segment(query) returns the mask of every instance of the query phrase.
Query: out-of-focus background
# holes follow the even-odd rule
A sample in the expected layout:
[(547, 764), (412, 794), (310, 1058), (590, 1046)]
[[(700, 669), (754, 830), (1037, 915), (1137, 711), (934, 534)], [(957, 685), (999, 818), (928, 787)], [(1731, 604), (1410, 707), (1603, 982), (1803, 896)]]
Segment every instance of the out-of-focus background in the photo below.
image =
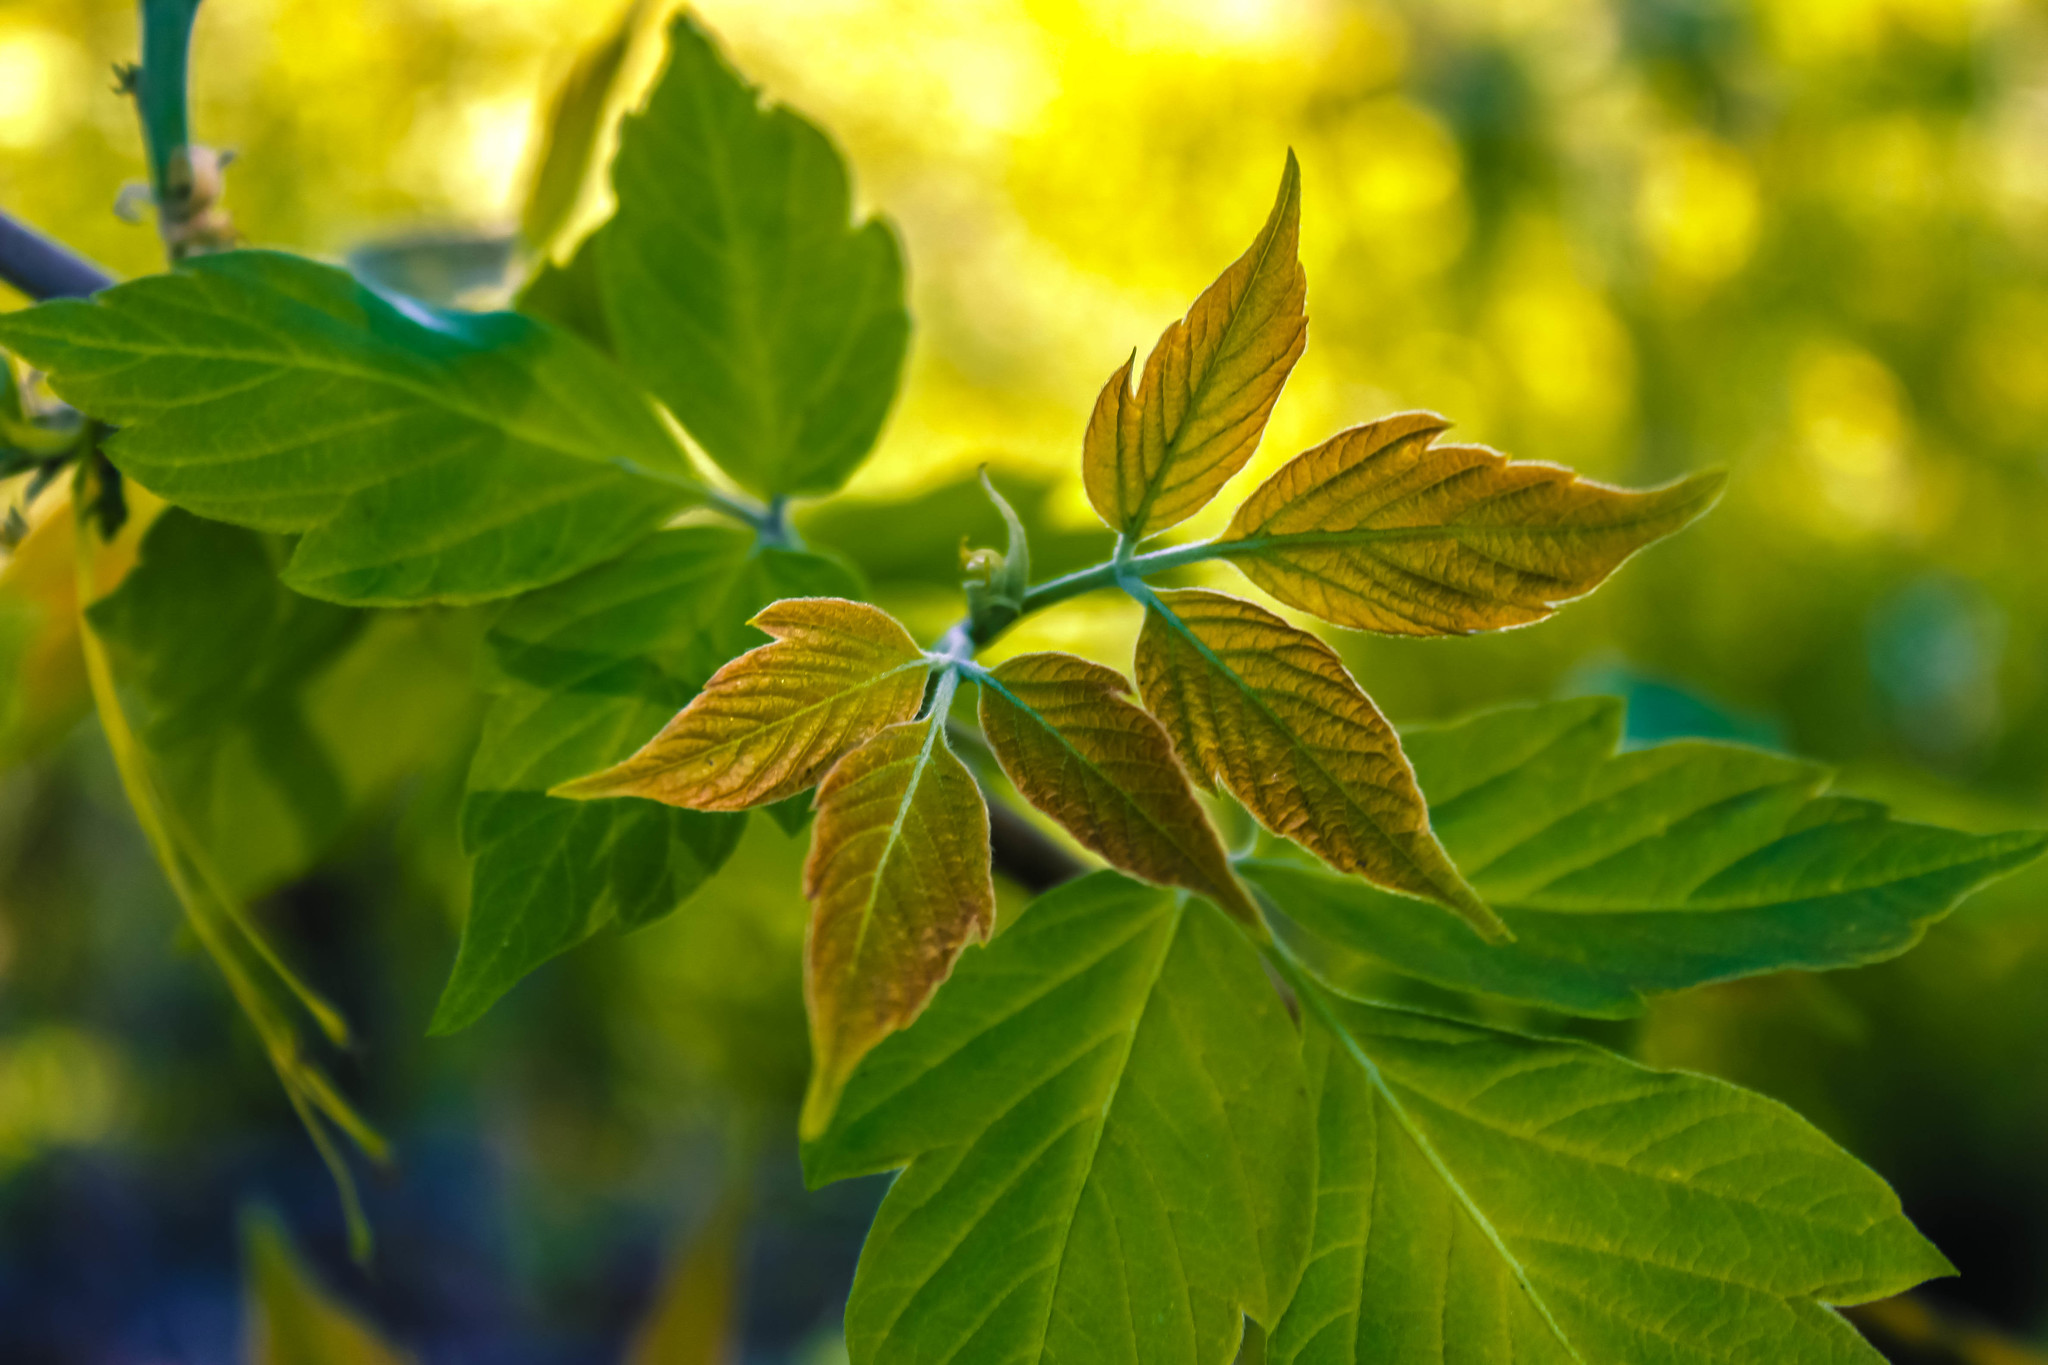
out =
[[(698, 7), (743, 70), (832, 130), (908, 247), (917, 331), (905, 395), (855, 498), (919, 498), (912, 512), (821, 508), (810, 533), (860, 560), (885, 601), (923, 628), (952, 618), (959, 516), (988, 517), (963, 484), (982, 461), (1034, 512), (1049, 558), (1096, 543), (1075, 468), (1083, 417), (1105, 377), (1240, 251), (1264, 216), (1288, 146), (1301, 157), (1311, 338), (1249, 479), (1338, 427), (1405, 407), (1441, 410), (1465, 437), (1633, 484), (1720, 464), (1735, 476), (1718, 512), (1546, 626), (1478, 640), (1341, 642), (1354, 669), (1397, 721), (1443, 718), (1495, 701), (1594, 691), (1628, 695), (1636, 740), (1697, 733), (1783, 747), (1839, 764), (1844, 788), (1973, 830), (2048, 823), (2048, 6), (2008, 0), (713, 0)], [(476, 1028), (449, 1040), (422, 1036), (462, 912), (450, 807), (474, 716), (464, 624), (423, 626), (445, 697), (384, 800), (261, 913), (365, 1033), (340, 1079), (396, 1140), (400, 1161), (366, 1190), (381, 1247), (369, 1271), (352, 1268), (326, 1179), (134, 832), (97, 731), (30, 679), (32, 627), (4, 621), (10, 771), (0, 781), (0, 1358), (74, 1363), (231, 1359), (243, 1319), (246, 1210), (270, 1207), (327, 1284), (423, 1362), (673, 1360), (643, 1324), (725, 1294), (720, 1232), (744, 1200), (736, 1310), (745, 1361), (826, 1363), (872, 1186), (803, 1194), (786, 1132), (804, 1058), (791, 843), (758, 820), (730, 879), (653, 930), (599, 940), (538, 973)], [(1982, 895), (1901, 962), (1822, 978), (1795, 975), (1692, 993), (1607, 1036), (1654, 1060), (1712, 1070), (1786, 1098), (1882, 1171), (1965, 1274), (1927, 1294), (1960, 1351), (2048, 1342), (2048, 870)], [(237, 150), (228, 201), (250, 241), (336, 257), (427, 234), (465, 242), (513, 224), (547, 93), (618, 12), (599, 0), (208, 0), (195, 48), (197, 136)], [(137, 49), (132, 0), (6, 0), (0, 11), (0, 205), (127, 274), (158, 268), (155, 234), (114, 216), (117, 191), (143, 174), (136, 123), (108, 73)], [(1132, 617), (1118, 606), (1080, 603), (1017, 633), (1126, 664)]]

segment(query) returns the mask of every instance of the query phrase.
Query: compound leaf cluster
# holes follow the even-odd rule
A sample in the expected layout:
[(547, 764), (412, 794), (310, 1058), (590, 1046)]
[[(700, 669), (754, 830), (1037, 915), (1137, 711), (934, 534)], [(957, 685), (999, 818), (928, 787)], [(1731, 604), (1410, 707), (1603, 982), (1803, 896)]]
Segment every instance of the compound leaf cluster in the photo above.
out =
[[(1536, 623), (1711, 506), (1718, 473), (1635, 491), (1441, 438), (1444, 418), (1407, 412), (1351, 428), (1278, 466), (1210, 541), (1147, 545), (1208, 506), (1251, 461), (1307, 338), (1299, 165), (1288, 155), (1275, 205), (1243, 255), (1103, 388), (1081, 437), (1081, 483), (1116, 542), (1108, 560), (1033, 586), (1027, 528), (984, 477), (1008, 544), (964, 554), (967, 617), (927, 648), (840, 559), (801, 547), (782, 503), (838, 490), (881, 435), (908, 345), (901, 251), (886, 222), (855, 218), (847, 166), (818, 127), (761, 97), (688, 15), (671, 25), (669, 66), (620, 139), (613, 216), (566, 258), (541, 261), (512, 313), (437, 312), (294, 256), (232, 251), (80, 301), (0, 317), (0, 336), (101, 424), (118, 469), (170, 502), (126, 584), (91, 611), (141, 708), (148, 745), (197, 772), (236, 734), (298, 774), (285, 805), (324, 810), (317, 763), (299, 760), (306, 682), (375, 626), (364, 607), (478, 602), (488, 700), (460, 811), (473, 877), (469, 918), (434, 1028), (469, 1024), (527, 972), (603, 927), (648, 924), (713, 883), (756, 808), (809, 837), (804, 978), (814, 1066), (798, 1122), (811, 1181), (902, 1169), (871, 1230), (846, 1315), (859, 1365), (995, 1360), (1226, 1365), (1255, 1322), (1268, 1360), (1343, 1365), (1507, 1359), (1582, 1365), (1874, 1360), (1835, 1312), (1947, 1271), (1878, 1178), (1782, 1107), (1719, 1082), (1647, 1069), (1602, 1048), (1356, 999), (1345, 983), (1386, 972), (1569, 1015), (1620, 1016), (1657, 993), (1759, 972), (1851, 966), (1899, 952), (1972, 889), (2041, 855), (2042, 834), (1975, 836), (1894, 821), (1801, 761), (1721, 743), (1620, 751), (1617, 704), (1564, 701), (1398, 734), (1328, 642), (1260, 604), (1207, 587), (1153, 587), (1161, 570), (1227, 562), (1283, 605), (1342, 628), (1448, 636)], [(954, 746), (975, 729), (1012, 791), (1108, 868), (1052, 891), (997, 933), (989, 798)], [(1123, 590), (1144, 609), (1130, 673), (1058, 652), (976, 660), (1015, 619), (1095, 588)], [(528, 232), (552, 240), (569, 216), (621, 55), (589, 60), (559, 109), (566, 148), (528, 214)], [(1232, 802), (1271, 836), (1234, 853), (1220, 831)]]

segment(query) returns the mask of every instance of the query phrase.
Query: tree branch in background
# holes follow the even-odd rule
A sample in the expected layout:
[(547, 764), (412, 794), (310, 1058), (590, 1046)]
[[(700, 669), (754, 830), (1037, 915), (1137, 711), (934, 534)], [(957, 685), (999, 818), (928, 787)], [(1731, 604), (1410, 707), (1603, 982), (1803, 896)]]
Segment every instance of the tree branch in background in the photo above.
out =
[(1086, 864), (1018, 811), (991, 795), (987, 800), (990, 822), (991, 854), (994, 870), (1034, 895), (1081, 876), (1089, 870)]
[(111, 274), (83, 256), (1, 211), (0, 214), (0, 279), (34, 301), (90, 295), (117, 282)]

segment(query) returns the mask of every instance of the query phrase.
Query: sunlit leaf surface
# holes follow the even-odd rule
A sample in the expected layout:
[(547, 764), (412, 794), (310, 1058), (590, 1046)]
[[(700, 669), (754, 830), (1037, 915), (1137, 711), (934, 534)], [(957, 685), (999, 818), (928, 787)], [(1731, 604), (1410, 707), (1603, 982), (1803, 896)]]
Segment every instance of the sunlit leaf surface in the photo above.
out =
[(740, 837), (742, 815), (704, 813), (643, 801), (572, 802), (545, 795), (550, 785), (620, 757), (689, 701), (719, 665), (761, 637), (745, 623), (764, 606), (789, 594), (851, 590), (846, 570), (817, 556), (757, 547), (750, 532), (706, 525), (660, 532), (622, 559), (522, 600), (497, 621), (489, 637), (496, 693), (469, 776), (462, 814), (464, 845), (474, 858), (469, 913), (455, 967), (433, 1022), (439, 1032), (470, 1023), (524, 974), (611, 921), (631, 929), (670, 913), (722, 865)]
[(1429, 814), (1396, 735), (1329, 646), (1253, 604), (1217, 592), (1182, 590), (1157, 594), (1158, 606), (1148, 611), (1137, 649), (1137, 672), (1146, 703), (1161, 720), (1190, 771), (1208, 788), (1218, 779), (1268, 828), (1305, 846), (1338, 870), (1453, 909), (1484, 936), (1499, 936), (1500, 922), (1467, 883), (1432, 833)]
[(1724, 476), (1707, 473), (1641, 493), (1593, 483), (1560, 466), (1510, 459), (1485, 447), (1431, 444), (1449, 423), (1432, 413), (1405, 413), (1345, 431), (1294, 459), (1259, 487), (1237, 511), (1217, 548), (1259, 585), (1286, 603), (1339, 625), (1405, 635), (1461, 634), (1525, 624), (1548, 617), (1561, 604), (1590, 592), (1636, 550), (1685, 526), (1712, 505)]
[(1133, 393), (1130, 361), (1113, 374), (1097, 401), (1085, 433), (1083, 478), (1093, 507), (1112, 528), (1137, 539), (1177, 524), (1207, 504), (1253, 455), (1285, 381), (1306, 345), (1306, 278), (1298, 259), (1300, 173), (1290, 151), (1277, 199), (1267, 222), (1244, 255), (1199, 296), (1185, 317), (1169, 325), (1156, 344)]
[(1259, 924), (1259, 914), (1230, 870), (1228, 859), (1158, 721), (1128, 700), (1131, 684), (1115, 671), (1071, 655), (1044, 653), (1015, 656), (994, 669), (981, 686), (981, 727), (1006, 775), (1024, 798), (1118, 868), (1151, 882), (1184, 887), (1206, 896), (1250, 924)]
[(1685, 741), (1620, 754), (1621, 705), (1612, 700), (1590, 699), (1495, 711), (1458, 724), (1413, 729), (1404, 738), (1444, 846), (1517, 936), (1513, 944), (1485, 947), (1456, 929), (1415, 917), (1408, 905), (1359, 882), (1283, 861), (1254, 860), (1240, 869), (1290, 916), (1315, 934), (1391, 967), (1447, 985), (1594, 1015), (1632, 1014), (1652, 994), (1766, 971), (1847, 967), (1896, 955), (1973, 889), (2042, 855), (2048, 836), (2030, 831), (1984, 836), (1890, 820), (1881, 806), (1824, 794), (1829, 774), (1816, 765), (1731, 744)]
[(889, 727), (838, 762), (821, 786), (803, 886), (814, 907), (806, 947), (806, 995), (813, 1046), (813, 1070), (800, 1125), (807, 1135), (822, 1133), (850, 1072), (877, 1042), (917, 1018), (968, 942), (986, 939), (994, 924), (988, 814), (973, 777), (945, 743), (942, 715)]
[(1468, 1361), (1569, 1365), (1878, 1365), (1881, 1357), (1831, 1308), (1890, 1296), (1951, 1268), (1912, 1227), (1886, 1184), (1791, 1111), (1763, 1097), (1702, 1076), (1649, 1070), (1582, 1043), (1546, 1040), (1338, 998), (1310, 1028), (1308, 1063), (1318, 1088), (1321, 1148), (1314, 1249), (1300, 1289), (1270, 1339), (1268, 1358), (1280, 1365), (1440, 1365)]
[(732, 478), (763, 494), (821, 494), (837, 488), (869, 452), (893, 399), (909, 335), (900, 248), (882, 220), (854, 221), (847, 168), (837, 149), (816, 126), (786, 107), (763, 104), (761, 94), (725, 62), (708, 33), (687, 13), (670, 28), (670, 63), (643, 112), (626, 120), (613, 174), (617, 213), (584, 250), (596, 250), (605, 312), (620, 356)]
[(848, 1347), (856, 1364), (1091, 1361), (1111, 1365), (1223, 1365), (1235, 1354), (1243, 1317), (1274, 1321), (1301, 1273), (1313, 1200), (1313, 1118), (1295, 1028), (1245, 937), (1208, 903), (1102, 872), (1044, 896), (988, 947), (964, 955), (951, 981), (915, 1025), (879, 1046), (851, 1079), (829, 1132), (804, 1150), (812, 1183), (902, 1166), (864, 1246), (846, 1316)]
[(739, 810), (776, 801), (813, 786), (838, 757), (889, 725), (913, 718), (930, 672), (929, 660), (901, 625), (884, 611), (838, 597), (778, 601), (751, 621), (777, 639), (738, 658), (711, 678), (701, 694), (630, 758), (611, 768), (555, 788), (560, 794), (578, 797), (639, 796), (700, 810)]
[(373, 292), (334, 267), (269, 251), (243, 251), (194, 259), (173, 273), (137, 279), (86, 301), (60, 301), (0, 317), (0, 340), (50, 372), (57, 392), (89, 414), (123, 425), (107, 448), (122, 470), (171, 502), (203, 516), (300, 537), (283, 576), (298, 591), (343, 602), (386, 605), (483, 600), (545, 585), (619, 554), (702, 495), (682, 450), (625, 376), (578, 339), (515, 313), (451, 314)]

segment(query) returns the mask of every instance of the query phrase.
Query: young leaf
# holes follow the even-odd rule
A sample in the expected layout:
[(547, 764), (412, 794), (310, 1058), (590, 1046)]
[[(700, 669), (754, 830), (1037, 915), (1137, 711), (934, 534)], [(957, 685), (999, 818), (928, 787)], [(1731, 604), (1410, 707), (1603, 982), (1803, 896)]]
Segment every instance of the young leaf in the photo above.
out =
[(1246, 500), (1214, 547), (1261, 587), (1288, 604), (1342, 626), (1406, 635), (1462, 634), (1543, 620), (1565, 602), (1589, 593), (1637, 550), (1684, 527), (1712, 506), (1725, 476), (1710, 472), (1641, 492), (1592, 483), (1555, 464), (1515, 461), (1484, 447), (1430, 444), (1449, 424), (1433, 413), (1403, 413), (1345, 431), (1290, 461)]
[(778, 601), (750, 622), (777, 638), (717, 671), (697, 698), (633, 756), (618, 765), (553, 789), (555, 795), (582, 798), (634, 795), (699, 810), (739, 810), (770, 803), (809, 788), (839, 757), (886, 727), (914, 717), (930, 672), (930, 661), (900, 624), (886, 613), (862, 603), (833, 597)]
[(1293, 1292), (1307, 1248), (1314, 1176), (1313, 1118), (1295, 1028), (1246, 939), (1209, 903), (1102, 872), (1050, 892), (986, 948), (963, 956), (952, 984), (911, 1028), (883, 1042), (852, 1077), (829, 1132), (803, 1149), (812, 1184), (909, 1165), (886, 1196), (862, 1252), (846, 1316), (847, 1345), (855, 1364), (1089, 1361), (1109, 1365), (1224, 1365), (1236, 1351), (1244, 1314), (1270, 1325)]
[(1822, 795), (1829, 775), (1814, 765), (1730, 744), (1687, 741), (1619, 754), (1622, 708), (1612, 699), (1588, 699), (1496, 711), (1450, 726), (1418, 728), (1404, 736), (1444, 845), (1517, 937), (1513, 945), (1485, 947), (1361, 883), (1280, 861), (1252, 860), (1239, 869), (1303, 928), (1389, 967), (1445, 985), (1588, 1015), (1632, 1015), (1650, 994), (1781, 969), (1821, 970), (1870, 962), (1902, 953), (1938, 918), (1980, 885), (2042, 856), (2048, 834), (2025, 832), (1980, 836), (1889, 820), (1879, 805)]
[(1649, 1070), (1583, 1043), (1546, 1040), (1340, 998), (1327, 1001), (1310, 1030), (1308, 1065), (1319, 1089), (1320, 1167), (1313, 1254), (1299, 1290), (1267, 1344), (1274, 1365), (1443, 1365), (1463, 1361), (1521, 1361), (1557, 1365), (1780, 1365), (1788, 1361), (1878, 1365), (1879, 1357), (1829, 1305), (1851, 1305), (1894, 1294), (1953, 1269), (1910, 1225), (1883, 1181), (1782, 1105), (1707, 1077)]
[(1185, 888), (1207, 897), (1263, 934), (1263, 919), (1230, 870), (1228, 858), (1158, 722), (1127, 700), (1131, 685), (1115, 671), (1071, 655), (1044, 653), (1017, 656), (996, 667), (981, 683), (980, 726), (1004, 772), (1023, 797), (1116, 867), (1151, 882)]
[(1198, 297), (1186, 316), (1168, 326), (1148, 358), (1135, 394), (1130, 388), (1132, 361), (1119, 368), (1099, 396), (1084, 437), (1083, 474), (1091, 504), (1108, 525), (1134, 541), (1171, 527), (1201, 509), (1252, 458), (1281, 389), (1306, 344), (1306, 278), (1298, 259), (1300, 191), (1298, 164), (1290, 150), (1272, 214), (1246, 253)]
[(454, 314), (379, 295), (336, 268), (275, 252), (243, 251), (194, 258), (176, 271), (123, 284), (86, 301), (66, 299), (0, 317), (0, 340), (51, 372), (55, 390), (84, 411), (123, 426), (106, 447), (119, 468), (171, 502), (211, 519), (301, 536), (283, 576), (297, 591), (341, 602), (388, 605), (482, 600), (543, 586), (617, 555), (702, 496), (683, 452), (627, 378), (581, 341), (516, 313)]
[(462, 803), (462, 835), (474, 861), (469, 912), (454, 969), (431, 1026), (439, 1034), (465, 1027), (537, 965), (576, 945), (607, 922), (633, 929), (671, 913), (720, 869), (740, 838), (744, 816), (681, 810), (649, 802), (568, 802), (545, 795), (551, 785), (620, 757), (694, 696), (718, 667), (760, 638), (745, 622), (766, 605), (793, 594), (855, 591), (850, 574), (819, 556), (758, 547), (751, 532), (725, 526), (693, 526), (658, 533), (620, 559), (517, 602), (494, 626), (488, 640), (495, 663), (494, 693)]
[(883, 1038), (909, 1024), (925, 1008), (968, 942), (985, 940), (995, 923), (988, 813), (972, 776), (943, 739), (944, 716), (937, 713), (922, 721), (889, 726), (838, 762), (822, 783), (803, 886), (814, 907), (806, 942), (805, 981), (814, 1063), (799, 1125), (806, 1136), (822, 1134), (853, 1067)]
[(892, 230), (879, 218), (853, 223), (847, 171), (836, 148), (817, 127), (785, 107), (763, 105), (760, 93), (726, 63), (709, 34), (686, 12), (670, 28), (670, 63), (643, 112), (626, 120), (613, 170), (617, 214), (593, 238), (606, 313), (621, 357), (729, 475), (760, 494), (823, 494), (837, 489), (872, 448), (894, 396), (909, 336), (901, 254)]
[(1328, 645), (1253, 604), (1217, 592), (1186, 590), (1156, 594), (1138, 640), (1136, 669), (1145, 703), (1160, 719), (1190, 772), (1210, 790), (1217, 776), (1265, 827), (1306, 847), (1332, 866), (1403, 894), (1428, 899), (1455, 911), (1487, 939), (1506, 936), (1500, 921), (1466, 882), (1431, 830), (1429, 812), (1394, 732)]

